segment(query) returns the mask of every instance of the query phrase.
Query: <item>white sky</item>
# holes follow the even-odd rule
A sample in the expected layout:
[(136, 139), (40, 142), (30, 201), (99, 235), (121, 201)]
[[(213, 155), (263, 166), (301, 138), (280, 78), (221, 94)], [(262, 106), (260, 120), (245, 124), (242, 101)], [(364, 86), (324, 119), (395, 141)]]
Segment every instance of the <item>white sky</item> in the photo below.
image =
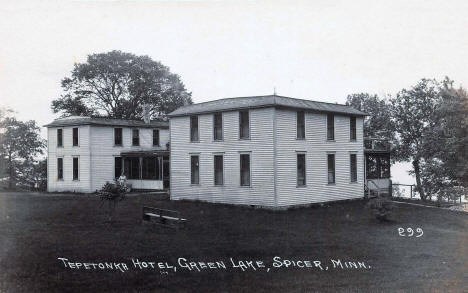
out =
[[(68, 76), (75, 62), (83, 62), (88, 54), (110, 51), (116, 49), (140, 55), (144, 53), (170, 67), (172, 72), (179, 74), (196, 103), (224, 97), (272, 94), (274, 86), (279, 95), (323, 101), (344, 103), (348, 94), (359, 92), (393, 94), (425, 77), (442, 79), (446, 74), (460, 84), (468, 86), (468, 1), (239, 1), (21, 1), (13, 0), (0, 2), (0, 106), (7, 106), (17, 111), (20, 119), (34, 119), (42, 126), (58, 116), (50, 111), (50, 102), (61, 94), (60, 82), (63, 77)], [(400, 164), (392, 168), (393, 176), (402, 183), (412, 182)]]

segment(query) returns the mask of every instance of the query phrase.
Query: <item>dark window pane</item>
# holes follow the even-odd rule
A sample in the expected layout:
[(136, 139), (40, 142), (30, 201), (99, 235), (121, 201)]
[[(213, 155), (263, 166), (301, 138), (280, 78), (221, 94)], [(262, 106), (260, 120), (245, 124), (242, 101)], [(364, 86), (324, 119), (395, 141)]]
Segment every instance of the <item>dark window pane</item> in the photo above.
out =
[(79, 158), (75, 157), (73, 159), (73, 180), (79, 180)]
[(351, 154), (350, 157), (350, 171), (351, 179), (350, 177), (351, 182), (357, 182), (357, 155), (355, 154)]
[(190, 140), (193, 141), (199, 141), (199, 137), (198, 120), (198, 116), (191, 116), (190, 119)]
[(297, 154), (297, 185), (300, 186), (305, 186), (306, 184), (306, 169), (305, 154)]
[(249, 119), (249, 111), (240, 111), (239, 114), (239, 134), (241, 139), (246, 139), (250, 138)]
[(121, 176), (122, 172), (122, 157), (115, 157), (114, 161), (115, 165), (114, 176), (115, 178), (119, 178)]
[(305, 139), (305, 116), (304, 111), (298, 111), (297, 114), (297, 139)]
[(57, 145), (58, 147), (62, 147), (63, 145), (63, 129), (57, 129)]
[(240, 172), (241, 182), (241, 186), (250, 186), (250, 155), (248, 154), (241, 154), (240, 157)]
[(153, 146), (159, 146), (160, 143), (159, 138), (159, 130), (157, 129), (153, 129)]
[(350, 139), (352, 140), (356, 140), (356, 117), (350, 117)]
[(214, 177), (215, 183), (215, 185), (223, 185), (224, 178), (223, 177), (223, 156), (221, 155), (218, 155), (214, 156), (214, 173), (215, 179)]
[(133, 129), (132, 132), (132, 145), (135, 146), (139, 146), (140, 143), (139, 138), (139, 130), (137, 129)]
[(73, 146), (78, 146), (79, 144), (79, 133), (78, 128), (73, 128)]
[(128, 180), (129, 179), (140, 179), (140, 161), (139, 157), (126, 157), (124, 161), (124, 173)]
[(214, 140), (222, 140), (223, 138), (223, 132), (222, 117), (222, 113), (218, 113), (214, 114)]
[(335, 155), (333, 154), (328, 154), (328, 175), (328, 184), (335, 183)]
[(114, 128), (114, 144), (118, 146), (121, 146), (122, 144), (122, 128)]
[(328, 114), (327, 117), (327, 140), (334, 140), (334, 115), (332, 114)]
[(191, 156), (191, 184), (199, 184), (199, 156)]
[(159, 170), (157, 171), (159, 168), (157, 157), (143, 157), (142, 162), (142, 179), (153, 180), (158, 180), (159, 178)]
[(60, 180), (64, 179), (63, 178), (63, 158), (57, 158), (57, 178)]

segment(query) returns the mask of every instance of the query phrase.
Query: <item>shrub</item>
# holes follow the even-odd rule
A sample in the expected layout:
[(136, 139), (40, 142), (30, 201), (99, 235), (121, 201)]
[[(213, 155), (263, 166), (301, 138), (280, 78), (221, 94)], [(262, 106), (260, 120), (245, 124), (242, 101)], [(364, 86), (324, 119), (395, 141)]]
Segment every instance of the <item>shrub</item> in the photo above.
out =
[(101, 208), (107, 201), (107, 206), (108, 222), (112, 222), (115, 210), (117, 203), (121, 201), (125, 198), (125, 194), (127, 193), (127, 186), (117, 183), (111, 183), (107, 182), (101, 189), (98, 193), (101, 199)]
[(393, 209), (394, 209), (394, 205), (388, 198), (384, 197), (377, 197), (369, 200), (367, 206), (371, 211), (374, 216), (380, 221), (388, 221)]

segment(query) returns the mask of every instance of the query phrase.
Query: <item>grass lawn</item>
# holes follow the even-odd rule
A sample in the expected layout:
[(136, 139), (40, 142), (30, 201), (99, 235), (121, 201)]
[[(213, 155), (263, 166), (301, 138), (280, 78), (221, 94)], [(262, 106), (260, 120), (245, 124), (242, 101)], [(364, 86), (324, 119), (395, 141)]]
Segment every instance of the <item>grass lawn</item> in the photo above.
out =
[[(0, 292), (316, 292), (330, 291), (357, 292), (406, 291), (413, 292), (460, 292), (468, 290), (468, 214), (399, 204), (390, 222), (380, 223), (372, 219), (361, 201), (341, 203), (328, 206), (275, 212), (241, 207), (192, 202), (159, 201), (150, 196), (131, 197), (121, 202), (116, 211), (116, 220), (113, 224), (105, 223), (106, 217), (97, 197), (88, 195), (49, 195), (18, 193), (0, 193)], [(178, 210), (189, 220), (187, 229), (175, 231), (140, 222), (142, 204)], [(59, 259), (63, 257), (72, 262), (125, 262), (129, 269), (124, 272), (106, 269), (69, 269)], [(177, 262), (181, 257), (191, 261), (224, 261), (228, 269), (204, 269), (200, 272), (178, 267)], [(276, 268), (271, 265), (276, 255), (283, 259), (321, 261), (321, 267), (330, 269), (287, 267)], [(132, 258), (144, 261), (165, 262), (176, 267), (178, 271), (154, 269), (141, 270), (133, 267)], [(230, 265), (230, 256), (237, 260), (262, 260), (266, 267), (243, 271)], [(333, 267), (331, 260), (360, 261), (371, 268), (350, 269)], [(398, 227), (423, 228), (423, 237), (399, 237)]]

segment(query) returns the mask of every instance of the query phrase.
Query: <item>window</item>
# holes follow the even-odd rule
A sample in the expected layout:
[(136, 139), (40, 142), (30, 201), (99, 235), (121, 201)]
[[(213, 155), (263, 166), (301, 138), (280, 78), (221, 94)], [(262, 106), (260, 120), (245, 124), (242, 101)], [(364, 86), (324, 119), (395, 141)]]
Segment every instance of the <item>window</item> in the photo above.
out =
[(355, 154), (350, 154), (350, 181), (353, 182), (357, 182), (357, 155)]
[(123, 142), (122, 135), (122, 128), (114, 128), (114, 145), (117, 146), (122, 146), (122, 140)]
[(297, 139), (305, 139), (305, 116), (304, 111), (298, 111), (297, 114)]
[(239, 114), (239, 135), (240, 139), (248, 139), (250, 138), (249, 119), (249, 111), (247, 110), (245, 111), (240, 111)]
[(191, 116), (190, 119), (190, 141), (194, 142), (198, 142), (199, 141), (199, 137), (198, 116)]
[(350, 140), (356, 140), (356, 117), (350, 117)]
[(334, 134), (334, 115), (332, 114), (328, 114), (327, 117), (327, 140), (333, 140), (335, 139)]
[(63, 158), (57, 158), (57, 179), (59, 180), (63, 180)]
[(214, 184), (217, 185), (222, 185), (224, 184), (223, 167), (223, 155), (215, 155), (214, 158)]
[(73, 128), (73, 146), (78, 146), (79, 144), (79, 132), (78, 128)]
[(158, 146), (160, 145), (159, 134), (159, 130), (157, 129), (153, 129), (153, 146)]
[(140, 179), (140, 158), (138, 157), (126, 157), (124, 160), (124, 173), (128, 180), (129, 179)]
[(139, 134), (139, 129), (133, 129), (132, 132), (132, 145), (134, 146), (138, 146), (140, 145)]
[(240, 185), (243, 186), (250, 186), (250, 154), (241, 154), (240, 157)]
[(63, 147), (63, 129), (57, 129), (57, 147)]
[(161, 180), (160, 175), (160, 167), (158, 157), (154, 156), (150, 157), (143, 157), (142, 162), (142, 179), (153, 180)]
[(328, 167), (328, 184), (334, 184), (335, 182), (335, 154), (329, 154), (327, 155)]
[(79, 158), (77, 157), (73, 157), (73, 180), (79, 180)]
[(191, 184), (195, 185), (199, 184), (199, 156), (197, 155), (192, 155), (191, 158)]
[(223, 126), (222, 113), (215, 113), (213, 116), (214, 122), (213, 126), (213, 130), (214, 140), (223, 140)]
[(297, 186), (305, 186), (306, 184), (306, 167), (305, 154), (297, 154)]
[(114, 176), (116, 179), (120, 177), (122, 174), (122, 157), (115, 157), (114, 160)]

